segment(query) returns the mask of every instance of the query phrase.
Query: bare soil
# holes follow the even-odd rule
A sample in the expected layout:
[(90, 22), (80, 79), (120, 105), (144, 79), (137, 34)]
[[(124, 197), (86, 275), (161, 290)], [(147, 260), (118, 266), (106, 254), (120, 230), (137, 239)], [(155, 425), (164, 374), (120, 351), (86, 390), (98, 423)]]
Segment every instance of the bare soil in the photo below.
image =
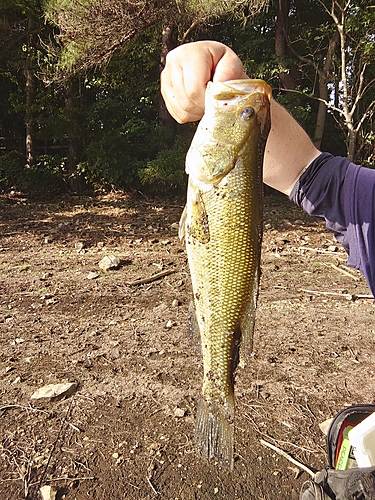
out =
[[(176, 232), (184, 201), (161, 203), (139, 196), (115, 194), (91, 198), (64, 198), (52, 203), (31, 201), (17, 194), (0, 196), (0, 499), (38, 499), (40, 486), (51, 485), (57, 490), (57, 499), (169, 499), (297, 500), (299, 489), (309, 474), (260, 443), (260, 439), (270, 442), (316, 471), (326, 466), (325, 439), (318, 425), (348, 404), (373, 402), (375, 398), (374, 301), (356, 296), (370, 293), (360, 273), (345, 266), (346, 256), (320, 221), (310, 218), (283, 197), (266, 197), (261, 286), (253, 353), (245, 368), (236, 370), (236, 459), (233, 473), (196, 458), (193, 439), (196, 405), (201, 393), (202, 363), (196, 352), (196, 340), (189, 337), (187, 313), (191, 294), (186, 254)], [(35, 402), (29, 398), (42, 385), (65, 381), (78, 382), (76, 394), (58, 401)], [(104, 272), (98, 268), (98, 261), (112, 253), (121, 259), (120, 268)], [(171, 274), (145, 284), (128, 284), (164, 270), (172, 270)], [(99, 273), (98, 278), (88, 279), (90, 271)]]

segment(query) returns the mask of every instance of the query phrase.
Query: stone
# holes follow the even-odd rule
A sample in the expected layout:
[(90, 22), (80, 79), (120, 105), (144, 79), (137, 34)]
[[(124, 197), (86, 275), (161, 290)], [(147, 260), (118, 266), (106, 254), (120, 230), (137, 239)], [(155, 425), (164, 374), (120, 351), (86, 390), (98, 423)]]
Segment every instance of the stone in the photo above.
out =
[(103, 271), (107, 271), (110, 269), (117, 268), (120, 264), (120, 260), (117, 256), (110, 254), (112, 255), (106, 255), (99, 263), (99, 268), (103, 270)]
[(40, 488), (40, 491), (39, 489), (42, 499), (43, 500), (55, 500), (56, 498), (57, 491), (54, 487), (49, 485), (45, 485)]
[(177, 418), (181, 418), (185, 416), (186, 411), (182, 409), (177, 407), (174, 412), (174, 416)]
[(66, 383), (50, 384), (46, 385), (36, 390), (31, 396), (31, 400), (37, 400), (56, 401), (62, 399), (62, 398), (71, 396), (75, 392), (77, 388), (77, 383), (71, 382), (64, 382)]
[(92, 280), (98, 278), (100, 275), (100, 273), (94, 271), (90, 271), (92, 272), (89, 272), (86, 278), (90, 280)]

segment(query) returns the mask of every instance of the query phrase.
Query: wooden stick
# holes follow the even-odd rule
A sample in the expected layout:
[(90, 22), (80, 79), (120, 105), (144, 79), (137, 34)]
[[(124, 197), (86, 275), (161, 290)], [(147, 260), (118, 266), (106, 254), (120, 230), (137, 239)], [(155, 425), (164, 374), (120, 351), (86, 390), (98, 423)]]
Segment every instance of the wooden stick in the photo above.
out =
[(344, 253), (343, 251), (337, 251), (335, 252), (327, 250), (316, 248), (307, 247), (303, 246), (301, 246), (297, 248), (299, 249), (298, 250), (304, 249), (303, 250), (313, 251), (318, 253), (322, 253), (332, 255), (338, 255)]
[(361, 299), (374, 299), (374, 295), (358, 294), (343, 293), (333, 292), (323, 291), (319, 291), (304, 289), (299, 289), (299, 291), (316, 295), (324, 295), (335, 296), (344, 297), (352, 300)]
[(360, 278), (343, 269), (338, 266), (337, 266), (332, 263), (331, 262), (330, 267), (331, 267), (341, 273), (355, 280), (355, 281), (359, 281)]
[(147, 481), (155, 495), (158, 496), (159, 494), (158, 492), (153, 485), (148, 477), (147, 478), (146, 477)]
[(166, 270), (156, 274), (147, 278), (140, 279), (133, 281), (127, 281), (126, 284), (130, 286), (144, 284), (152, 282), (158, 279), (173, 273), (175, 272), (175, 269), (169, 269), (171, 270)]
[(305, 465), (290, 456), (289, 454), (277, 447), (268, 442), (261, 439), (260, 442), (263, 445), (271, 449), (279, 454), (288, 460), (292, 463), (300, 468), (306, 472), (312, 477), (314, 478), (315, 477), (315, 473), (309, 468)]

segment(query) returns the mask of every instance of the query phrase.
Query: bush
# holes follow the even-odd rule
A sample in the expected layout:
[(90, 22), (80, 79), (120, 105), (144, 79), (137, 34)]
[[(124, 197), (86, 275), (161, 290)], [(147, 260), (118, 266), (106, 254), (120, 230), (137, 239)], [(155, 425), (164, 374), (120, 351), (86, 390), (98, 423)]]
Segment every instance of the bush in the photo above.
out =
[(37, 158), (35, 164), (30, 167), (25, 167), (25, 158), (23, 154), (17, 151), (12, 151), (8, 153), (0, 156), (0, 181), (6, 189), (14, 188), (27, 193), (32, 193), (55, 194), (62, 191), (65, 187), (65, 170), (66, 158), (55, 156), (44, 155)]
[(25, 174), (26, 171), (25, 166), (25, 160), (24, 155), (14, 150), (0, 156), (0, 182), (4, 188), (10, 188), (15, 187)]
[(158, 153), (155, 159), (148, 161), (146, 167), (139, 171), (139, 175), (141, 183), (150, 187), (152, 191), (156, 192), (160, 190), (165, 191), (165, 188), (170, 188), (176, 190), (181, 190), (186, 188), (186, 177), (184, 173), (185, 169), (185, 158), (189, 146), (190, 138), (188, 140), (184, 137), (178, 136), (173, 146), (169, 149), (163, 150)]

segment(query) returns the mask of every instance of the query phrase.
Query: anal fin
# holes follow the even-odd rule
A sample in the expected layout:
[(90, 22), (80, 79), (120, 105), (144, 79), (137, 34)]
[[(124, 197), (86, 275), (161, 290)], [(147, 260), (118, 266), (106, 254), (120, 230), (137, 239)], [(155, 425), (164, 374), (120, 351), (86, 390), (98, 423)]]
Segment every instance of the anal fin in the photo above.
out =
[(259, 288), (259, 283), (260, 271), (258, 268), (255, 274), (252, 288), (252, 292), (251, 296), (250, 296), (243, 315), (240, 322), (241, 336), (240, 361), (239, 364), (243, 369), (246, 363), (246, 359), (252, 351), (253, 343), (253, 336), (254, 330), (257, 301)]

